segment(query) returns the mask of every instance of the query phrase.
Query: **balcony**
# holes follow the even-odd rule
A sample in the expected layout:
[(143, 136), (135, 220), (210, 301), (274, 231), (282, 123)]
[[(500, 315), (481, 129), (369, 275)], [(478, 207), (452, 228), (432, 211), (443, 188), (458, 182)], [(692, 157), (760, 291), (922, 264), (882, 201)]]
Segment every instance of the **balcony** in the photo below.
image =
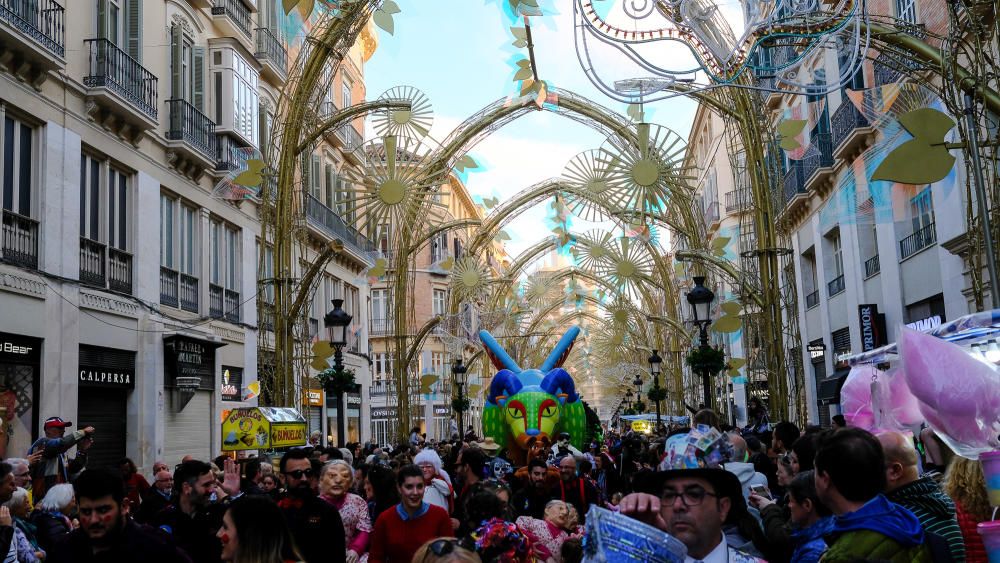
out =
[(266, 79), (279, 84), (283, 84), (287, 78), (287, 71), (288, 57), (286, 48), (270, 29), (264, 28), (255, 28), (255, 56), (262, 64), (262, 74)]
[(832, 297), (844, 291), (846, 287), (844, 275), (841, 275), (828, 282), (827, 286), (828, 288), (828, 296)]
[(224, 174), (234, 170), (239, 170), (244, 165), (234, 153), (233, 148), (237, 149), (241, 148), (241, 143), (231, 136), (224, 134), (216, 134), (217, 160), (215, 168), (216, 171)]
[(112, 129), (115, 133), (128, 138), (136, 146), (146, 130), (156, 127), (158, 113), (157, 106), (158, 78), (108, 39), (97, 38), (84, 40), (89, 54), (88, 65), (88, 75), (84, 77), (84, 84), (88, 89), (88, 99), (96, 103), (88, 104), (86, 110), (90, 120)]
[(935, 223), (932, 222), (919, 229), (899, 242), (901, 259), (904, 260), (936, 243), (936, 236)]
[[(364, 141), (363, 136), (357, 130), (352, 123), (346, 123), (335, 130), (335, 138), (344, 153), (349, 155), (361, 147)], [(355, 160), (360, 159), (360, 151), (358, 151)]]
[(169, 123), (166, 137), (168, 141), (168, 161), (178, 170), (193, 170), (191, 176), (197, 180), (206, 169), (215, 169), (218, 164), (217, 136), (215, 130), (216, 124), (186, 100), (180, 99), (167, 100)]
[(832, 153), (831, 134), (827, 133), (812, 134), (811, 145), (807, 152), (808, 156), (802, 160), (804, 184), (806, 191), (814, 190), (823, 185), (833, 174), (834, 159)]
[(199, 282), (198, 278), (161, 266), (160, 279), (161, 292), (160, 299), (160, 304), (182, 309), (197, 314), (199, 310)]
[(753, 207), (751, 194), (749, 190), (745, 189), (728, 191), (724, 196), (725, 208), (726, 212), (730, 214), (741, 213), (751, 211)]
[(865, 271), (865, 279), (872, 277), (880, 272), (880, 262), (879, 255), (877, 254), (869, 259), (865, 261), (864, 265)]
[(384, 336), (390, 334), (394, 328), (394, 319), (377, 318), (375, 319), (371, 319), (370, 324), (370, 336)]
[(846, 160), (862, 149), (866, 136), (872, 133), (873, 129), (867, 120), (859, 111), (850, 100), (844, 100), (834, 113), (831, 120), (832, 130), (832, 138), (831, 142), (834, 158)]
[(209, 284), (209, 316), (213, 318), (225, 319), (230, 322), (236, 323), (240, 322), (240, 295), (239, 293), (214, 284)]
[(783, 181), (783, 188), (784, 202), (787, 205), (795, 199), (806, 194), (802, 161), (791, 161), (791, 166), (785, 174)]
[(106, 272), (106, 245), (83, 237), (80, 237), (80, 265), (79, 278), (80, 282), (89, 285), (100, 287), (105, 287), (107, 279)]
[(719, 203), (716, 201), (710, 203), (705, 207), (704, 214), (705, 225), (711, 230), (720, 220)]
[(816, 307), (819, 303), (819, 294), (818, 289), (806, 295), (806, 308), (809, 309)]
[(339, 215), (310, 194), (305, 194), (308, 220), (327, 235), (340, 240), (349, 245), (358, 253), (367, 253), (376, 251), (375, 245), (355, 228), (346, 224)]
[(3, 210), (2, 227), (2, 241), (0, 241), (0, 251), (2, 251), (2, 261), (17, 266), (30, 269), (38, 269), (38, 241), (39, 221), (18, 214), (8, 210)]
[(223, 30), (224, 36), (241, 37), (247, 40), (251, 39), (252, 21), (251, 13), (247, 6), (240, 0), (214, 0), (211, 12), (213, 21)]
[(0, 45), (4, 45), (0, 52), (0, 65), (39, 90), (47, 77), (49, 71), (64, 68), (65, 44), (64, 7), (53, 0), (0, 0)]

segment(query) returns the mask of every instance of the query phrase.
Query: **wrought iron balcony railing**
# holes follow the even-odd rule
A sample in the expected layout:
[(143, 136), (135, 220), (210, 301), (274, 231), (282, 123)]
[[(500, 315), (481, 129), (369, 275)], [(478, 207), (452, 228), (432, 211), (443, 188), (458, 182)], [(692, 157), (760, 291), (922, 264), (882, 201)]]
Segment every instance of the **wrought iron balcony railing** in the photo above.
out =
[(160, 274), (160, 304), (172, 307), (178, 307), (179, 303), (178, 298), (179, 272), (161, 265)]
[(808, 149), (806, 157), (802, 159), (803, 173), (803, 178), (807, 185), (817, 171), (822, 168), (830, 168), (834, 165), (831, 134), (827, 133), (812, 134), (811, 141), (811, 147)]
[(724, 196), (726, 213), (734, 213), (749, 210), (751, 207), (751, 192), (747, 189), (738, 189), (727, 192)]
[(851, 101), (845, 99), (834, 113), (831, 119), (832, 133), (832, 138), (831, 145), (835, 153), (852, 134), (856, 129), (865, 128), (870, 126), (869, 122), (858, 110)]
[(828, 295), (832, 297), (844, 291), (846, 287), (844, 275), (841, 275), (828, 282), (827, 286), (828, 288)]
[(333, 236), (353, 246), (357, 249), (364, 252), (375, 252), (375, 244), (353, 227), (344, 222), (341, 216), (310, 194), (306, 194), (307, 217)]
[(96, 38), (84, 40), (89, 49), (89, 74), (84, 77), (84, 85), (93, 88), (106, 88), (129, 103), (155, 122), (158, 113), (157, 104), (158, 78), (107, 38)]
[(239, 293), (214, 284), (209, 284), (209, 316), (215, 318), (223, 318), (231, 322), (240, 322), (240, 312), (239, 308), (240, 304)]
[(251, 37), (252, 23), (252, 17), (250, 11), (241, 0), (215, 0), (211, 11), (212, 15), (226, 15), (235, 25), (239, 29), (249, 38)]
[(370, 320), (370, 335), (375, 336), (380, 336), (388, 334), (394, 329), (394, 319), (390, 318), (375, 318)]
[(169, 306), (196, 313), (199, 311), (199, 282), (198, 278), (185, 274), (180, 273), (173, 269), (161, 266), (160, 273), (160, 303)]
[(900, 248), (901, 259), (905, 259), (936, 243), (936, 236), (935, 223), (932, 222), (919, 229), (899, 242)]
[(53, 54), (59, 57), (65, 57), (65, 30), (64, 23), (65, 11), (62, 5), (53, 0), (0, 0), (0, 18), (19, 31), (37, 42)]
[(217, 145), (216, 124), (204, 114), (187, 101), (182, 99), (167, 100), (169, 115), (169, 128), (167, 132), (167, 140), (182, 140), (193, 147), (209, 160), (215, 162), (218, 156)]
[(819, 291), (817, 290), (806, 295), (806, 308), (809, 309), (815, 307), (819, 304)]
[(107, 247), (102, 243), (83, 237), (80, 238), (79, 275), (79, 279), (81, 283), (101, 287), (105, 287), (107, 279), (106, 272), (106, 265)]
[(342, 141), (344, 150), (350, 152), (360, 147), (364, 142), (363, 137), (351, 123), (348, 123), (343, 125), (336, 130), (336, 136)]
[(18, 214), (8, 210), (4, 210), (2, 224), (2, 241), (1, 245), (3, 261), (18, 266), (31, 269), (38, 269), (39, 224), (37, 220)]
[(797, 195), (806, 193), (803, 171), (803, 166), (801, 161), (791, 161), (791, 166), (784, 176), (783, 183), (783, 187), (784, 201), (786, 204)]
[(865, 261), (864, 265), (865, 269), (865, 275), (866, 279), (875, 275), (880, 272), (880, 259), (878, 254), (877, 254)]
[(256, 28), (255, 55), (258, 59), (272, 64), (283, 76), (287, 76), (287, 50), (281, 42), (269, 28)]

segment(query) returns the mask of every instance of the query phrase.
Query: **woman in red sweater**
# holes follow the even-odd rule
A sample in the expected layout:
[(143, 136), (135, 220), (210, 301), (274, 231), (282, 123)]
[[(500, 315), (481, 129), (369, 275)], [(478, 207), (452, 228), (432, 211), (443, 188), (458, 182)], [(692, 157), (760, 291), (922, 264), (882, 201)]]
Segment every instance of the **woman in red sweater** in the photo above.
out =
[(407, 465), (400, 469), (396, 478), (402, 502), (381, 514), (376, 521), (369, 553), (369, 563), (410, 563), (417, 550), (428, 541), (438, 538), (453, 536), (453, 531), (450, 518), (445, 509), (423, 502), (425, 484), (422, 470), (417, 465)]
[(967, 563), (987, 563), (987, 557), (981, 537), (976, 530), (979, 522), (990, 520), (990, 505), (988, 501), (984, 474), (979, 462), (955, 456), (950, 463), (945, 476), (943, 490), (954, 500), (956, 507), (956, 514), (964, 540)]

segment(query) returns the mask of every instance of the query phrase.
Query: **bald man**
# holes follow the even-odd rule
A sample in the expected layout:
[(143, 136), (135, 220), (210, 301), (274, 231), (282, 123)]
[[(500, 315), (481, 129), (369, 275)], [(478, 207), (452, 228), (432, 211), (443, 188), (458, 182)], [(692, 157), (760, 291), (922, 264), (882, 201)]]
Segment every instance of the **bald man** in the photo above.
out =
[(956, 517), (954, 502), (944, 494), (937, 483), (929, 477), (920, 478), (918, 468), (918, 455), (911, 437), (898, 432), (884, 432), (876, 435), (884, 451), (886, 462), (886, 495), (889, 500), (908, 509), (916, 515), (925, 531), (939, 536), (947, 542), (953, 561), (965, 561), (965, 550), (962, 536)]

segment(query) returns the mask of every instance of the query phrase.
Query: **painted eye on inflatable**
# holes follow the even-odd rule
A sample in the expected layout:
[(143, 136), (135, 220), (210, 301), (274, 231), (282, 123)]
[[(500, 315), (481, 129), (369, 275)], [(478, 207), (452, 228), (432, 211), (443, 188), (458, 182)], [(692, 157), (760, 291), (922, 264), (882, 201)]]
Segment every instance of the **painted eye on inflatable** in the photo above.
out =
[(516, 419), (523, 419), (525, 416), (524, 412), (518, 408), (514, 407), (508, 407), (508, 414), (511, 418)]
[(555, 405), (549, 405), (544, 407), (540, 414), (544, 418), (548, 418), (552, 417), (556, 415), (558, 411)]

